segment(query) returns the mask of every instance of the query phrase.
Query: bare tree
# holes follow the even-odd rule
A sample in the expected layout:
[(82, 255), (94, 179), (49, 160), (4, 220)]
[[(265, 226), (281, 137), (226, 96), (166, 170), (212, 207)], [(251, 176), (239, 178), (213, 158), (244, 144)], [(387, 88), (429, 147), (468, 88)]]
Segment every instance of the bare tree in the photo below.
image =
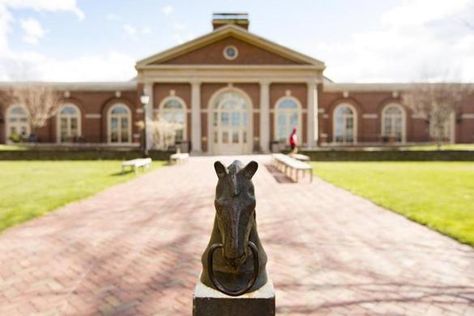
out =
[[(449, 124), (452, 115), (455, 115), (463, 100), (472, 92), (468, 85), (456, 83), (417, 83), (402, 94), (402, 100), (406, 106), (412, 109), (415, 114), (424, 118), (429, 122), (432, 135), (439, 149), (445, 140), (446, 128)], [(455, 129), (455, 126), (450, 127)]]
[(60, 106), (60, 96), (52, 87), (44, 85), (21, 84), (10, 89), (10, 102), (13, 102), (23, 106), (27, 109), (29, 122), (33, 134), (36, 134), (38, 128), (45, 127), (47, 120), (56, 114)]
[[(176, 133), (178, 129), (182, 128), (182, 124), (171, 123), (162, 118), (157, 114), (154, 120), (148, 120), (147, 129), (149, 129), (151, 132), (153, 140), (152, 141), (151, 147), (158, 149), (162, 149), (166, 150), (171, 146), (175, 145)], [(145, 122), (141, 121), (136, 124), (139, 128), (139, 129), (143, 130)]]

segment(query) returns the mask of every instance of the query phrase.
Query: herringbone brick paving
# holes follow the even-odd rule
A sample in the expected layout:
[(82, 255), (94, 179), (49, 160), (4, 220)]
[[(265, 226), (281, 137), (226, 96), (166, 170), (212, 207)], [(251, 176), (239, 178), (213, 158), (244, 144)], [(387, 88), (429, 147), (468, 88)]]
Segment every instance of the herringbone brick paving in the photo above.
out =
[[(11, 229), (0, 235), (0, 315), (190, 315), (192, 308), (192, 292), (200, 270), (200, 256), (208, 241), (213, 219), (213, 192), (216, 180), (212, 165), (214, 157), (193, 158), (185, 165), (162, 168), (132, 181), (109, 189), (91, 198), (71, 204), (52, 214)], [(258, 155), (261, 166), (254, 179), (257, 197), (257, 214), (260, 236), (269, 256), (268, 271), (276, 287), (278, 315), (474, 315), (474, 252), (472, 248), (461, 244), (318, 179), (312, 184), (287, 184), (271, 167), (263, 165), (270, 158)], [(222, 157), (223, 162), (231, 162), (231, 157)]]

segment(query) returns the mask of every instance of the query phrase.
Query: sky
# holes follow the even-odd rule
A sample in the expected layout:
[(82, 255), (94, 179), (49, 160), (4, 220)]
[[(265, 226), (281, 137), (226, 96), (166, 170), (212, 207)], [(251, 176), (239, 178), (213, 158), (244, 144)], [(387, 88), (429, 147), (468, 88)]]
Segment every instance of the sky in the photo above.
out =
[(134, 67), (136, 61), (212, 31), (211, 18), (212, 12), (249, 12), (250, 32), (323, 61), (326, 65), (325, 76), (336, 82), (409, 82), (422, 80), (435, 81), (474, 81), (474, 0), (277, 0), (71, 0), (0, 0), (0, 81), (17, 80), (62, 81), (128, 81), (136, 75)]

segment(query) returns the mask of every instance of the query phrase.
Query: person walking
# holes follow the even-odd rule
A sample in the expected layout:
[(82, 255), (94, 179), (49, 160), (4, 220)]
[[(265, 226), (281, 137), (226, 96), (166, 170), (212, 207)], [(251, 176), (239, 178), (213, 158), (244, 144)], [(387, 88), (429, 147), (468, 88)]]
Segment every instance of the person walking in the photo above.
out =
[(296, 154), (297, 152), (298, 141), (297, 136), (297, 129), (295, 128), (293, 128), (292, 133), (291, 133), (289, 138), (289, 142), (291, 149), (290, 155), (291, 154)]

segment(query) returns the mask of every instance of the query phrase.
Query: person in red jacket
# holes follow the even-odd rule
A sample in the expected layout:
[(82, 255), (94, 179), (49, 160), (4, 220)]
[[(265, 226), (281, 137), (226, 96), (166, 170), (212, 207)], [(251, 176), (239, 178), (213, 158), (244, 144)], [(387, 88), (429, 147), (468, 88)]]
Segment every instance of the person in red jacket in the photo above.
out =
[(289, 139), (289, 143), (291, 148), (291, 154), (296, 154), (297, 152), (298, 139), (297, 138), (297, 132), (296, 128), (293, 128), (292, 134), (291, 132)]

